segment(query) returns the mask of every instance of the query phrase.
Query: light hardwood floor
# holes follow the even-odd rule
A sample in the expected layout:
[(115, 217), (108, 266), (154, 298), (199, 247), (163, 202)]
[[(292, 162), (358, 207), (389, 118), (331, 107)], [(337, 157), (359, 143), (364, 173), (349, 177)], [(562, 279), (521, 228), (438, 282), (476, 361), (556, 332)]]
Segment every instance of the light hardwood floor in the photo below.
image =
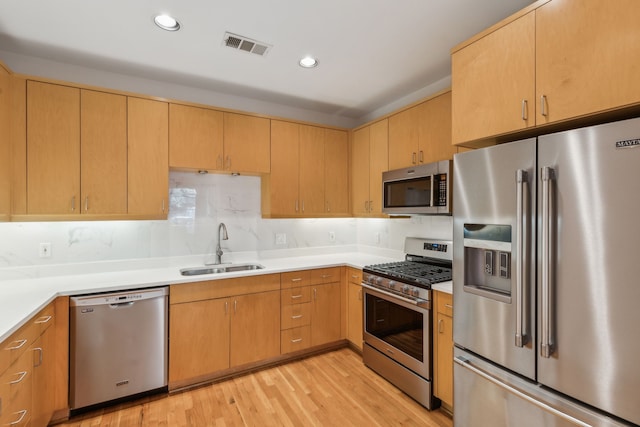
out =
[(283, 426), (404, 426), (451, 427), (453, 423), (450, 417), (438, 410), (429, 412), (372, 371), (365, 367), (360, 356), (349, 349), (345, 348), (184, 392), (158, 398), (151, 398), (78, 416), (59, 426)]

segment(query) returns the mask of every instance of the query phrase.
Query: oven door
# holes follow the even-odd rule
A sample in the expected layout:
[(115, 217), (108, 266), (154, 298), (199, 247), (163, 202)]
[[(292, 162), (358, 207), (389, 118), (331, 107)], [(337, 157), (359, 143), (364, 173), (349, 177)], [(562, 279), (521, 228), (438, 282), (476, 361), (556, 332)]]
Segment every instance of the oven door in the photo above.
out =
[(372, 289), (369, 285), (363, 283), (364, 297), (364, 342), (426, 379), (431, 380), (431, 316), (429, 307), (420, 307), (407, 300), (402, 299), (386, 292)]

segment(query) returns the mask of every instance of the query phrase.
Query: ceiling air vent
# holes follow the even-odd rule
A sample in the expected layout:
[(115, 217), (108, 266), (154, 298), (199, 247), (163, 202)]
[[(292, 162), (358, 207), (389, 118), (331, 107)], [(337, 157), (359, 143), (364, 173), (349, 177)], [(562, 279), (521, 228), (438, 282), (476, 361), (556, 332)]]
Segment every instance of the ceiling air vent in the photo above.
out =
[(266, 43), (261, 42), (242, 36), (226, 32), (223, 39), (223, 45), (234, 49), (251, 53), (261, 56), (264, 56), (269, 50), (272, 46)]

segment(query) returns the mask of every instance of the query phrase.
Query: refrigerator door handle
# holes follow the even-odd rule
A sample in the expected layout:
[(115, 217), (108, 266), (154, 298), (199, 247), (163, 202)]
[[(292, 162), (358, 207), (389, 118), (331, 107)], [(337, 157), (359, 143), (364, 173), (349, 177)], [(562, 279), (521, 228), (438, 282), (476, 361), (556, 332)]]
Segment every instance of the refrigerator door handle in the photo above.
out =
[(585, 423), (580, 420), (549, 405), (535, 398), (504, 382), (490, 374), (474, 366), (465, 357), (458, 356), (454, 357), (454, 362), (464, 368), (469, 370), (495, 385), (516, 396), (530, 403), (543, 410), (578, 426), (585, 427), (590, 427), (593, 425)]
[(551, 292), (550, 288), (551, 284), (551, 220), (551, 182), (554, 177), (554, 172), (552, 168), (548, 167), (543, 167), (541, 171), (542, 189), (542, 225), (541, 248), (542, 253), (541, 274), (541, 342), (540, 353), (542, 358), (549, 358), (553, 353), (552, 330), (553, 330), (551, 310)]
[(516, 171), (516, 178), (517, 188), (516, 193), (517, 205), (516, 240), (516, 249), (517, 253), (516, 262), (516, 287), (515, 291), (516, 303), (515, 307), (516, 311), (516, 322), (515, 347), (523, 347), (527, 342), (526, 328), (524, 314), (527, 304), (524, 284), (526, 276), (526, 271), (528, 256), (528, 245), (526, 237), (525, 224), (526, 219), (525, 215), (528, 215), (528, 206), (524, 206), (527, 199), (525, 196), (527, 185), (528, 175), (526, 170), (520, 169)]

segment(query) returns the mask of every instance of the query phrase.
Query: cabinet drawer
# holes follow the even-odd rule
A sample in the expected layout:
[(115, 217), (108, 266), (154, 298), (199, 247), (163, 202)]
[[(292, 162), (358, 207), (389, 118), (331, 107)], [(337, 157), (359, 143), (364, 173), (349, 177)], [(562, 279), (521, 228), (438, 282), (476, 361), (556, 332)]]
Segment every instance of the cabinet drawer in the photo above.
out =
[(294, 287), (306, 286), (310, 284), (310, 270), (305, 270), (303, 271), (298, 271), (283, 273), (281, 273), (281, 289), (286, 289)]
[(311, 271), (311, 285), (320, 284), (331, 283), (340, 281), (340, 277), (341, 267), (330, 267), (332, 268), (315, 269)]
[(15, 332), (7, 340), (3, 341), (0, 347), (0, 374), (6, 371), (10, 364), (16, 361), (25, 351), (29, 346), (39, 335), (39, 325), (36, 325), (32, 320)]
[(281, 292), (281, 304), (283, 307), (288, 305), (295, 304), (305, 303), (310, 301), (310, 287), (306, 286), (307, 287), (298, 287), (287, 289), (283, 289)]
[(37, 314), (33, 319), (32, 322), (35, 326), (37, 330), (37, 334), (34, 339), (38, 336), (45, 332), (54, 322), (55, 318), (55, 307), (53, 303), (51, 303)]
[[(31, 402), (31, 386), (33, 366), (33, 357), (31, 352), (25, 352), (17, 361), (12, 364), (0, 378), (0, 380), (3, 384), (3, 404), (10, 411), (25, 409), (23, 408), (16, 409), (15, 401), (21, 404), (28, 398), (27, 402)], [(4, 413), (5, 416), (10, 414)]]
[(281, 329), (285, 330), (286, 329), (308, 325), (310, 324), (311, 302), (289, 305), (281, 307)]
[(452, 295), (444, 292), (437, 291), (437, 312), (444, 314), (448, 316), (453, 316), (453, 304)]
[(362, 281), (362, 270), (354, 268), (348, 267), (347, 270), (347, 277), (349, 282), (354, 284), (361, 285)]
[(300, 350), (306, 349), (310, 347), (311, 340), (310, 325), (297, 328), (289, 329), (281, 331), (281, 353), (284, 354)]

